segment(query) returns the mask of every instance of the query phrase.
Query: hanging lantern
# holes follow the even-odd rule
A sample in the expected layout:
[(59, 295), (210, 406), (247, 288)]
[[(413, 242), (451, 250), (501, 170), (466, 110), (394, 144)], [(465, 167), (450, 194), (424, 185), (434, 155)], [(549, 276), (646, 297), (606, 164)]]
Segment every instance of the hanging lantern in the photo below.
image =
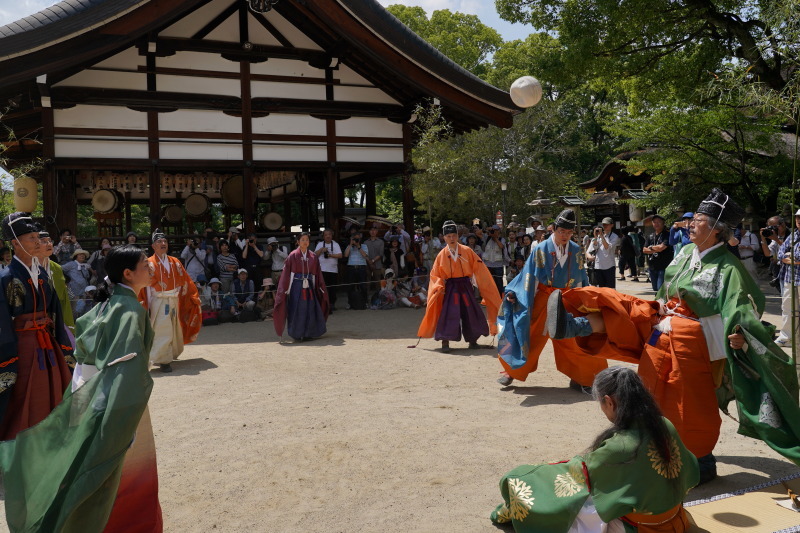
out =
[(27, 177), (22, 177), (14, 180), (14, 203), (16, 211), (31, 213), (35, 211), (38, 203), (38, 188), (37, 183), (33, 178)]
[(279, 0), (248, 0), (248, 5), (250, 9), (254, 12), (263, 14), (273, 9)]
[(510, 89), (510, 96), (515, 105), (524, 108), (528, 108), (538, 104), (542, 96), (542, 88), (541, 84), (536, 78), (529, 76), (525, 76), (514, 81)]

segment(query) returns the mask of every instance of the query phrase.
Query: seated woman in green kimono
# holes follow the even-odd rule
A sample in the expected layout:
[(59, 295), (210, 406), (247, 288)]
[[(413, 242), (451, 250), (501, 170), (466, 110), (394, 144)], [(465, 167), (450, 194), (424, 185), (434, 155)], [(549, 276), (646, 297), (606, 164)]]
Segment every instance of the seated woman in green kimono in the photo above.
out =
[(685, 494), (700, 481), (697, 459), (685, 448), (672, 424), (662, 416), (652, 397), (633, 370), (621, 367), (611, 367), (597, 374), (593, 387), (593, 395), (612, 425), (598, 436), (588, 451), (567, 461), (551, 464), (523, 465), (507, 473), (499, 483), (504, 502), (490, 515), (494, 523), (512, 523), (516, 533), (657, 533), (678, 533), (687, 531), (691, 520), (682, 505)]

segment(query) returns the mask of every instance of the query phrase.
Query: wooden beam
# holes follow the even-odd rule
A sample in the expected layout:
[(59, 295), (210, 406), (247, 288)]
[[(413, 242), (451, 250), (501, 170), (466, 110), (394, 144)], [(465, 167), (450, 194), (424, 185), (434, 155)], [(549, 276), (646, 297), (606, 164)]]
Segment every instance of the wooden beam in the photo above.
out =
[(221, 41), (191, 39), (167, 37), (158, 37), (157, 42), (157, 53), (164, 56), (173, 54), (182, 51), (217, 54), (240, 61), (257, 62), (267, 61), (271, 58), (297, 60), (306, 62), (313, 67), (322, 69), (328, 66), (331, 60), (331, 55), (326, 52), (317, 50), (268, 45), (262, 45), (248, 42), (246, 47), (244, 44)]
[(243, 229), (248, 232), (255, 231), (254, 206), (257, 197), (255, 191), (253, 171), (253, 152), (251, 99), (250, 63), (240, 62), (241, 84), (242, 116), (242, 151), (244, 162), (243, 175)]
[(203, 39), (238, 10), (241, 3), (241, 0), (235, 0), (217, 16), (192, 36), (192, 39), (196, 39), (198, 40)]
[[(148, 167), (149, 197), (149, 211), (150, 229), (151, 233), (158, 227), (160, 220), (160, 189), (161, 183), (159, 163), (160, 156), (159, 135), (158, 137), (159, 125), (158, 114), (154, 111), (147, 111), (147, 118), (148, 140), (148, 156), (150, 160)], [(146, 57), (146, 62), (149, 72), (147, 75), (147, 92), (153, 93), (157, 92), (156, 77), (153, 72), (156, 64), (156, 56), (152, 53), (148, 53)]]
[(258, 23), (268, 31), (279, 43), (285, 47), (290, 48), (294, 48), (291, 42), (274, 26), (270, 23), (264, 15), (260, 13), (254, 12), (252, 15)]
[(377, 214), (376, 211), (377, 208), (376, 203), (376, 181), (373, 177), (365, 180), (366, 210), (366, 216), (372, 216)]
[[(241, 113), (241, 98), (235, 96), (159, 91), (146, 91), (123, 89), (108, 89), (81, 87), (53, 87), (50, 92), (55, 106), (69, 106), (78, 104), (120, 106), (169, 112), (178, 109), (220, 110), (224, 112)], [(260, 97), (251, 99), (252, 112), (314, 115), (314, 114), (345, 119), (352, 117), (374, 117), (385, 118), (398, 122), (403, 122), (411, 116), (411, 110), (398, 105), (388, 104), (285, 98), (274, 98)]]

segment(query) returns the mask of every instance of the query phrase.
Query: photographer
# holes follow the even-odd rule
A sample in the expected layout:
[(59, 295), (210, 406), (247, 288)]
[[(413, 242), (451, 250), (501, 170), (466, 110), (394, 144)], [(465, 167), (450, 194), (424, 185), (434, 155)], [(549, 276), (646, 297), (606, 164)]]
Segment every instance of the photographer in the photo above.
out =
[(652, 289), (657, 292), (663, 283), (666, 268), (672, 261), (674, 254), (674, 249), (669, 243), (669, 233), (665, 228), (665, 220), (661, 215), (655, 214), (652, 217), (653, 233), (648, 236), (645, 240), (645, 245), (642, 251), (648, 256), (649, 275)]
[(64, 229), (60, 235), (60, 241), (54, 248), (53, 252), (57, 259), (57, 262), (62, 265), (72, 260), (73, 253), (77, 250), (81, 248), (76, 239), (69, 229)]
[(264, 252), (261, 247), (257, 244), (257, 237), (255, 233), (249, 233), (242, 255), (241, 266), (247, 270), (249, 278), (256, 286), (261, 286), (263, 276), (261, 273), (260, 265), (264, 256)]
[(675, 221), (670, 229), (669, 244), (673, 246), (674, 254), (677, 254), (682, 246), (689, 244), (691, 242), (688, 230), (690, 221), (694, 216), (692, 212), (687, 212), (682, 215), (681, 220)]
[(743, 229), (741, 238), (738, 244), (739, 256), (745, 268), (750, 274), (756, 282), (758, 282), (758, 278), (754, 256), (756, 251), (760, 251), (760, 240), (757, 235), (753, 233), (748, 229)]
[(586, 257), (587, 261), (594, 261), (594, 283), (600, 287), (616, 288), (616, 278), (615, 274), (616, 264), (615, 260), (616, 250), (619, 244), (619, 237), (612, 232), (613, 224), (613, 220), (609, 217), (605, 217), (601, 222), (602, 227), (595, 227), (592, 241), (587, 251)]
[(405, 231), (403, 223), (398, 223), (392, 226), (391, 226), (390, 230), (386, 232), (383, 238), (388, 244), (392, 236), (401, 236), (400, 247), (404, 254), (409, 251), (409, 244), (411, 240), (410, 234)]
[(197, 275), (205, 275), (205, 269), (206, 251), (201, 247), (199, 238), (195, 238), (187, 239), (187, 244), (179, 256), (183, 262), (184, 266), (192, 281), (197, 281)]
[(277, 286), (284, 268), (286, 259), (289, 254), (287, 248), (279, 244), (277, 238), (271, 236), (267, 241), (267, 248), (263, 259), (272, 261), (271, 272), (271, 278), (276, 287)]
[(505, 239), (502, 238), (499, 225), (493, 225), (488, 230), (488, 235), (485, 242), (482, 258), (492, 276), (501, 298), (503, 294), (503, 281), (504, 267), (509, 266), (509, 256), (505, 244)]
[(333, 231), (329, 229), (323, 230), (323, 240), (319, 242), (314, 250), (318, 257), (324, 281), (328, 291), (331, 313), (335, 311), (336, 294), (338, 287), (338, 260), (343, 257), (340, 245), (333, 240)]
[(369, 258), (369, 252), (367, 246), (361, 242), (361, 234), (355, 234), (350, 237), (350, 242), (345, 250), (344, 255), (347, 259), (346, 282), (348, 285), (348, 309), (362, 310), (366, 308), (367, 300), (367, 261)]
[(783, 281), (780, 275), (781, 265), (779, 254), (779, 250), (788, 233), (784, 219), (779, 216), (774, 216), (767, 220), (767, 227), (760, 229), (761, 241), (761, 250), (764, 256), (770, 260), (769, 271), (771, 280), (769, 284), (776, 288), (782, 294), (783, 286)]

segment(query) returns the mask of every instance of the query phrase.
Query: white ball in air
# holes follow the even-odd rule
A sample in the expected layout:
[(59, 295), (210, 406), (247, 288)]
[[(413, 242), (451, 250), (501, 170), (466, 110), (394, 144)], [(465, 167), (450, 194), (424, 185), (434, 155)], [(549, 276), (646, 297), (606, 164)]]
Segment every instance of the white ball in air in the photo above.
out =
[(518, 106), (524, 108), (528, 108), (538, 104), (542, 96), (542, 87), (540, 82), (535, 78), (531, 76), (524, 76), (514, 81), (510, 89), (510, 95), (513, 102)]

